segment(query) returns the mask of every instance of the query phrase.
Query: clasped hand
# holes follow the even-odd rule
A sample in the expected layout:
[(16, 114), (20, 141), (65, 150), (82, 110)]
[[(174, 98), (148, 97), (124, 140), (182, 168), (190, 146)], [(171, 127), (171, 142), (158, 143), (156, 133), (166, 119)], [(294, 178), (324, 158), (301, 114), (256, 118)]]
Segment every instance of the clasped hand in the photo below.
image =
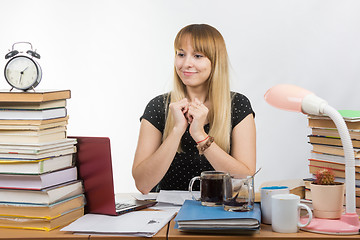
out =
[(200, 141), (206, 137), (206, 134), (204, 130), (204, 126), (206, 122), (209, 109), (201, 102), (196, 98), (195, 98), (193, 102), (189, 102), (187, 98), (185, 98), (179, 101), (171, 103), (169, 107), (171, 110), (175, 123), (174, 127), (181, 129), (184, 133), (189, 123), (190, 125), (189, 131), (192, 137), (196, 142)]

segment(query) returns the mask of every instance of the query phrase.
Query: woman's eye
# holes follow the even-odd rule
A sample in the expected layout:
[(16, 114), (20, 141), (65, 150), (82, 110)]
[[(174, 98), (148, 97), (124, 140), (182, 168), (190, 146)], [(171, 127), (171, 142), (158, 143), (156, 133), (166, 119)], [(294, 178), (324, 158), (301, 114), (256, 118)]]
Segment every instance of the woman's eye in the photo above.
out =
[(195, 54), (195, 58), (202, 58), (204, 56), (200, 54)]
[(183, 53), (179, 53), (181, 52), (177, 53), (177, 56), (182, 57), (186, 55)]

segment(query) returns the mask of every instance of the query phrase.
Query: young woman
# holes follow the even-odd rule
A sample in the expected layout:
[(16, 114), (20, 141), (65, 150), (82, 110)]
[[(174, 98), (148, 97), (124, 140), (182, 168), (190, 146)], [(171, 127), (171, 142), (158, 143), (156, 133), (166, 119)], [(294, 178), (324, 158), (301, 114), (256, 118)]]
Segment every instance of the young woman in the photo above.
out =
[(154, 98), (148, 104), (141, 119), (140, 132), (132, 170), (137, 189), (145, 195), (152, 190), (187, 190), (190, 179), (195, 176), (199, 176), (202, 171), (213, 170), (251, 175), (255, 172), (256, 164), (256, 132), (254, 118), (254, 114), (249, 101), (244, 95), (230, 91), (228, 67), (228, 57), (224, 40), (222, 36), (214, 27), (204, 24), (195, 24), (184, 27), (177, 35), (174, 44), (175, 51), (174, 78), (174, 86), (171, 92)]

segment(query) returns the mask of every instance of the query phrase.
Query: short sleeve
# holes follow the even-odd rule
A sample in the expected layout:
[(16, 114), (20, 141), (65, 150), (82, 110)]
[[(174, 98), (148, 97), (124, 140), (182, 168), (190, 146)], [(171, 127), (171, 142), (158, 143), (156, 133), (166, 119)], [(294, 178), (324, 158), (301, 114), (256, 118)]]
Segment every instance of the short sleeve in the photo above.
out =
[(249, 100), (245, 95), (238, 93), (233, 92), (232, 101), (232, 114), (231, 112), (232, 120), (231, 118), (232, 124), (232, 128), (233, 128), (239, 123), (247, 116), (252, 113), (255, 118), (255, 114), (252, 108), (251, 104)]
[(145, 119), (151, 123), (154, 127), (155, 126), (162, 134), (165, 126), (165, 118), (166, 120), (165, 114), (166, 94), (162, 95), (160, 95), (152, 99), (147, 105), (142, 116), (141, 115), (140, 120)]

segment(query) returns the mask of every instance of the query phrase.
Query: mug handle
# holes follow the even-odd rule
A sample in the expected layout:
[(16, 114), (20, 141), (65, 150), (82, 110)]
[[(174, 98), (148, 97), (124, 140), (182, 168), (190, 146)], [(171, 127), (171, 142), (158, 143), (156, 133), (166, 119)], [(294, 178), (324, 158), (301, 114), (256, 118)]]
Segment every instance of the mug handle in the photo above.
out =
[(308, 221), (304, 224), (303, 224), (300, 222), (298, 222), (298, 226), (301, 227), (305, 227), (310, 224), (311, 221), (313, 216), (311, 209), (306, 205), (301, 203), (298, 204), (298, 209), (303, 208), (306, 210), (307, 210), (308, 214), (309, 218), (308, 216)]
[(195, 176), (197, 177), (194, 177), (190, 180), (188, 189), (192, 196), (192, 199), (198, 201), (200, 201), (200, 198), (196, 198), (193, 193), (192, 191), (193, 185), (196, 180), (200, 180), (200, 176)]

